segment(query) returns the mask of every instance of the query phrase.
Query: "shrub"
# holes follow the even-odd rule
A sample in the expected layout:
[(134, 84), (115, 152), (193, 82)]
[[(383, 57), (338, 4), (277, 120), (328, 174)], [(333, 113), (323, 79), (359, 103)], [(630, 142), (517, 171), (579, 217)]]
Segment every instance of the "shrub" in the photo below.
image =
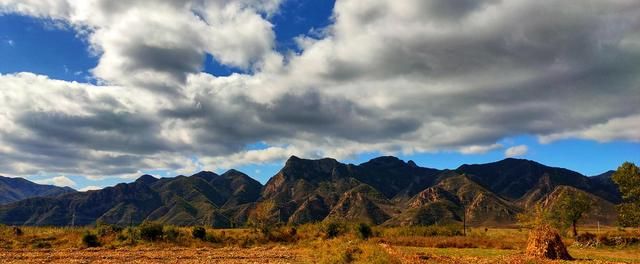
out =
[(323, 252), (318, 260), (318, 263), (323, 263), (332, 264), (339, 263), (341, 264), (354, 263), (362, 253), (362, 250), (358, 247), (354, 245), (339, 244), (334, 246), (327, 251), (329, 252)]
[(293, 237), (297, 236), (297, 228), (293, 227), (290, 227), (288, 233), (289, 235)]
[(206, 230), (205, 228), (200, 226), (197, 226), (192, 228), (192, 232), (191, 233), (193, 238), (195, 238), (201, 240), (205, 240), (207, 233), (206, 235)]
[(52, 246), (49, 242), (45, 241), (36, 241), (32, 246), (32, 248), (39, 249), (47, 249), (52, 248)]
[(180, 235), (180, 231), (176, 228), (172, 226), (168, 226), (170, 227), (165, 227), (164, 232), (164, 237), (166, 241), (177, 242)]
[(356, 232), (359, 238), (365, 240), (369, 239), (373, 234), (371, 227), (368, 224), (364, 223), (360, 223), (356, 225)]
[(18, 227), (13, 227), (12, 230), (14, 235), (17, 236), (21, 236), (25, 233)]
[(206, 233), (205, 238), (204, 240), (208, 242), (215, 243), (221, 242), (219, 241), (221, 240), (212, 233)]
[(123, 244), (132, 245), (138, 244), (137, 243), (140, 238), (139, 232), (136, 228), (128, 227), (127, 227), (116, 236), (116, 240), (123, 242)]
[(579, 245), (584, 246), (595, 246), (597, 242), (597, 238), (595, 234), (587, 232), (586, 233), (582, 233), (576, 236), (575, 239), (575, 240)]
[(267, 238), (268, 241), (277, 242), (294, 242), (298, 239), (297, 234), (297, 229), (293, 227), (289, 228), (283, 227), (272, 230), (268, 235)]
[(149, 222), (145, 221), (139, 226), (140, 236), (143, 240), (148, 241), (156, 241), (163, 237), (163, 225), (159, 223), (153, 222)]
[(334, 221), (330, 221), (326, 223), (322, 226), (322, 230), (325, 235), (326, 238), (334, 238), (344, 233), (345, 229), (345, 228), (344, 224)]
[(103, 237), (111, 234), (115, 234), (120, 233), (123, 229), (120, 227), (116, 225), (107, 224), (99, 220), (96, 224), (96, 231), (98, 236)]
[(468, 242), (452, 241), (442, 241), (444, 242), (440, 242), (436, 243), (434, 247), (437, 248), (477, 248), (477, 246), (472, 243)]
[(43, 239), (36, 239), (32, 241), (32, 248), (37, 249), (48, 249), (52, 247), (51, 243)]
[(87, 247), (99, 247), (100, 245), (100, 243), (97, 236), (96, 235), (89, 232), (87, 232), (83, 234), (82, 239), (82, 243)]

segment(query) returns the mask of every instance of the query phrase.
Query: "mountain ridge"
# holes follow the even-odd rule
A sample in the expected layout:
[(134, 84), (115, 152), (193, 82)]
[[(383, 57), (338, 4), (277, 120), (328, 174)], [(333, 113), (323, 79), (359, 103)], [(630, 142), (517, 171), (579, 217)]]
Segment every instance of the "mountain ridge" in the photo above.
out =
[(0, 223), (35, 225), (86, 225), (100, 221), (117, 224), (131, 224), (149, 220), (178, 225), (207, 225), (220, 227), (244, 226), (252, 212), (260, 203), (272, 201), (276, 204), (272, 214), (280, 222), (298, 224), (334, 219), (389, 225), (407, 225), (440, 223), (450, 221), (461, 221), (464, 213), (472, 225), (509, 225), (514, 223), (516, 214), (558, 196), (558, 190), (567, 187), (590, 194), (609, 212), (612, 205), (619, 201), (619, 194), (611, 188), (610, 174), (589, 177), (567, 169), (547, 166), (531, 160), (509, 158), (485, 164), (464, 164), (453, 170), (443, 170), (421, 167), (411, 161), (406, 162), (394, 156), (377, 157), (361, 164), (345, 164), (331, 158), (311, 160), (292, 156), (285, 163), (282, 169), (269, 179), (264, 185), (244, 173), (233, 169), (219, 175), (213, 172), (203, 171), (192, 175), (158, 179), (150, 175), (143, 175), (134, 182), (85, 193), (75, 193), (54, 197), (28, 199), (0, 206)]
[(29, 198), (38, 197), (55, 196), (63, 194), (77, 191), (72, 188), (68, 187), (60, 187), (52, 185), (48, 185), (38, 184), (22, 178), (13, 178), (0, 176), (0, 205), (9, 203)]

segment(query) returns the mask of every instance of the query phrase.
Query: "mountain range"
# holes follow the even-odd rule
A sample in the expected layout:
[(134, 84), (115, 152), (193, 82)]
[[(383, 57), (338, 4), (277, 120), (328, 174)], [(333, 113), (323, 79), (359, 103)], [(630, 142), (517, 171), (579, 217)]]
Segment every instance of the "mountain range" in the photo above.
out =
[(230, 170), (220, 175), (206, 170), (193, 175), (159, 179), (145, 174), (132, 183), (123, 183), (100, 190), (68, 193), (63, 195), (28, 198), (0, 206), (0, 223), (14, 225), (87, 225), (103, 222), (124, 225), (135, 224), (148, 220), (177, 225), (204, 225), (218, 227), (244, 226), (257, 206), (266, 201), (273, 201), (276, 206), (270, 213), (273, 218), (283, 223), (300, 224), (331, 219), (364, 222), (386, 226), (425, 225), (466, 220), (470, 225), (497, 226), (513, 225), (516, 220), (516, 215), (538, 204), (551, 205), (565, 192), (586, 192), (596, 205), (584, 222), (611, 224), (615, 221), (614, 205), (620, 202), (620, 196), (609, 172), (590, 178), (574, 171), (547, 166), (534, 161), (510, 158), (487, 164), (463, 165), (453, 170), (442, 170), (420, 167), (412, 161), (406, 162), (391, 156), (379, 157), (358, 165), (341, 163), (331, 158), (312, 160), (292, 156), (286, 162), (283, 168), (263, 185), (242, 172)]
[(22, 200), (29, 198), (41, 196), (55, 196), (75, 192), (75, 190), (69, 187), (59, 187), (51, 185), (45, 185), (37, 184), (22, 178), (12, 178), (0, 176), (0, 205)]

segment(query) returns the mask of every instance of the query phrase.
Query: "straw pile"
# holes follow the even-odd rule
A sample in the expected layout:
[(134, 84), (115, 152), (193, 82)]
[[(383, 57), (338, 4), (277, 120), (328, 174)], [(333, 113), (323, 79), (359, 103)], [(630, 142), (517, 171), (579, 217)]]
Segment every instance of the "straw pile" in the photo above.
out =
[(559, 260), (571, 260), (573, 259), (569, 254), (558, 233), (552, 228), (548, 226), (543, 226), (533, 229), (530, 233), (528, 239), (526, 251), (526, 255), (539, 258)]

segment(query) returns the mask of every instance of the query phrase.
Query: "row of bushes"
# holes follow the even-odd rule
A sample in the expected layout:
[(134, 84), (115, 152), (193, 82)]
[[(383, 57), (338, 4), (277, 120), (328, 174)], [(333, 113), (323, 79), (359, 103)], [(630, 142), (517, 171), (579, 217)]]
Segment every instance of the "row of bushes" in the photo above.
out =
[[(136, 227), (130, 227), (124, 228), (116, 225), (98, 224), (95, 229), (95, 232), (87, 231), (82, 235), (82, 243), (88, 247), (96, 247), (101, 246), (100, 238), (114, 236), (116, 240), (123, 244), (135, 245), (140, 240), (148, 242), (156, 242), (160, 241), (167, 242), (176, 242), (187, 237), (184, 233), (180, 231), (177, 227), (164, 225), (156, 222), (145, 222)], [(197, 226), (192, 228), (191, 235), (194, 238), (202, 241), (217, 242), (213, 235), (208, 233), (204, 227)]]
[[(138, 226), (123, 228), (118, 226), (105, 224), (98, 224), (95, 229), (84, 232), (81, 238), (82, 244), (87, 247), (97, 247), (102, 245), (101, 240), (115, 240), (118, 245), (135, 245), (140, 241), (155, 242), (183, 243), (187, 241), (200, 241), (205, 242), (230, 244), (242, 246), (246, 246), (271, 242), (290, 243), (300, 240), (303, 236), (299, 235), (297, 227), (289, 227), (283, 226), (275, 228), (271, 228), (269, 232), (262, 232), (258, 230), (243, 232), (231, 230), (227, 231), (222, 230), (217, 232), (209, 231), (204, 227), (200, 226), (193, 227), (189, 229), (170, 226), (166, 226), (156, 222), (145, 222)], [(304, 226), (305, 232), (314, 233), (310, 237), (321, 237), (327, 239), (335, 238), (351, 232), (360, 239), (366, 240), (375, 235), (373, 229), (367, 224), (361, 223), (350, 226), (340, 222), (329, 221), (321, 224), (311, 225)]]
[(597, 235), (592, 233), (586, 232), (587, 233), (582, 233), (575, 237), (575, 245), (579, 247), (590, 247), (609, 246), (622, 247), (636, 245), (640, 244), (640, 237), (631, 235), (632, 236), (627, 235), (611, 234), (606, 233)]

